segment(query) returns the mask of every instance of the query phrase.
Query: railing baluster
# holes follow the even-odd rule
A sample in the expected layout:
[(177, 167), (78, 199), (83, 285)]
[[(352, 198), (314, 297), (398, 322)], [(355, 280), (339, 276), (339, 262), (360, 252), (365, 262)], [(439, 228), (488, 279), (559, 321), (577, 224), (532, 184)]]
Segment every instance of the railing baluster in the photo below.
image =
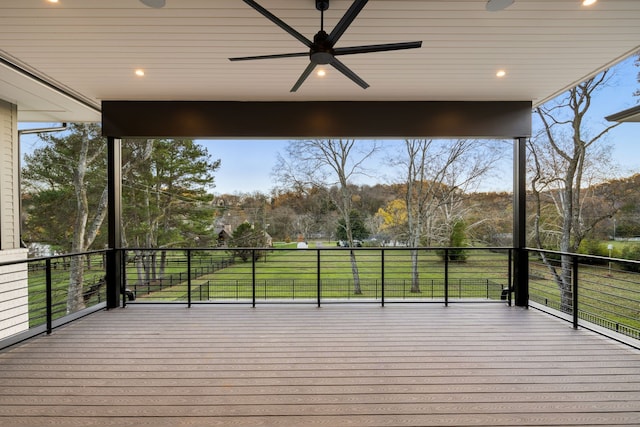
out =
[(317, 255), (316, 269), (317, 275), (316, 274), (317, 294), (317, 307), (321, 307), (321, 273), (320, 275), (321, 267), (321, 251), (318, 249), (316, 249)]
[(51, 258), (47, 258), (45, 263), (46, 267), (46, 272), (45, 270), (46, 278), (46, 333), (49, 335), (52, 331), (52, 288), (51, 265)]
[(188, 308), (191, 308), (192, 301), (191, 290), (192, 292), (191, 285), (192, 287), (191, 276), (191, 253), (190, 249), (187, 249), (187, 290)]
[(573, 289), (572, 296), (572, 304), (573, 308), (572, 312), (573, 318), (573, 325), (574, 329), (578, 328), (579, 317), (578, 306), (578, 257), (573, 255), (572, 260), (572, 285)]
[(251, 250), (252, 268), (252, 307), (255, 308), (256, 306), (256, 269), (255, 254), (255, 250), (253, 249)]
[[(384, 307), (385, 305), (385, 251), (383, 248), (381, 251), (381, 306)], [(377, 289), (377, 283), (376, 285), (376, 291)]]
[(445, 248), (444, 272), (444, 287), (445, 307), (448, 307), (449, 299), (449, 249)]

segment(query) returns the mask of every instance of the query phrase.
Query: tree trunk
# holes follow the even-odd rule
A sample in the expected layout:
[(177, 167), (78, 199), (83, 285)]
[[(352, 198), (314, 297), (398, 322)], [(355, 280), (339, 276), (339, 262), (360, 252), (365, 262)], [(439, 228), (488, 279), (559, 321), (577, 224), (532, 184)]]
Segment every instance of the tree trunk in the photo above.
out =
[(67, 298), (67, 314), (76, 312), (85, 307), (83, 288), (84, 264), (81, 256), (72, 256), (70, 263), (70, 277)]
[(568, 255), (561, 255), (561, 273), (559, 277), (557, 277), (559, 289), (560, 289), (561, 302), (560, 308), (562, 312), (572, 314), (573, 312), (573, 299), (572, 276), (572, 256)]
[(359, 275), (358, 267), (354, 250), (352, 248), (350, 251), (350, 255), (351, 267), (354, 280), (354, 294), (357, 295), (361, 295), (362, 293)]
[(411, 252), (412, 277), (411, 286), (411, 293), (419, 293), (421, 292), (419, 284), (419, 278), (418, 249), (412, 249)]

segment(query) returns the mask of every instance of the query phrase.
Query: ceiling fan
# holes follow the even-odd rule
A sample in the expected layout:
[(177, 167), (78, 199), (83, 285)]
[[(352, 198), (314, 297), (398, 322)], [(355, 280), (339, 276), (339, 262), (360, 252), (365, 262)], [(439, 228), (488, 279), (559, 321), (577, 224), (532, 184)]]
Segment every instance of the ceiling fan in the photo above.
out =
[(422, 46), (422, 41), (368, 45), (349, 47), (334, 47), (340, 38), (369, 0), (355, 0), (351, 6), (329, 34), (324, 31), (324, 13), (329, 7), (329, 0), (316, 0), (316, 9), (321, 12), (321, 26), (320, 31), (316, 33), (312, 41), (291, 27), (253, 0), (242, 0), (247, 4), (309, 48), (308, 52), (278, 54), (229, 58), (232, 61), (238, 61), (298, 57), (309, 56), (310, 62), (290, 91), (295, 93), (302, 84), (318, 65), (330, 65), (364, 89), (370, 86), (366, 82), (340, 61), (335, 56), (418, 48)]

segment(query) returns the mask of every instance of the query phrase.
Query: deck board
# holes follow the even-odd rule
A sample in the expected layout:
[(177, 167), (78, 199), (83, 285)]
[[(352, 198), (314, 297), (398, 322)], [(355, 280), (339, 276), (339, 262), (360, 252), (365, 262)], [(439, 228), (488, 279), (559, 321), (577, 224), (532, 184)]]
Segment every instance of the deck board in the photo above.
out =
[(382, 307), (367, 305), (331, 305), (320, 308), (295, 305), (245, 306), (197, 306), (190, 309), (174, 306), (137, 306), (97, 313), (46, 335), (0, 352), (0, 425), (5, 426), (361, 426), (415, 426), (448, 425), (465, 426), (640, 425), (640, 351), (583, 330), (574, 330), (567, 324), (533, 310), (493, 305), (460, 304), (448, 307), (407, 304)]

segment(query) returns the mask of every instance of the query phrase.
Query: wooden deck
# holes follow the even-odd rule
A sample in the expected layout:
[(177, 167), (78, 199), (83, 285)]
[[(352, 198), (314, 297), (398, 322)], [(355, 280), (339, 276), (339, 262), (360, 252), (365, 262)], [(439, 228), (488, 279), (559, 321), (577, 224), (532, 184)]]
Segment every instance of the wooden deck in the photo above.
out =
[(384, 307), (365, 305), (335, 305), (322, 307), (291, 305), (267, 306), (198, 306), (190, 309), (174, 306), (131, 306), (94, 315), (0, 353), (0, 426), (329, 426), (549, 426), (640, 425), (640, 352), (583, 330), (573, 330), (570, 325), (535, 311), (490, 304), (457, 304), (447, 308), (437, 305), (393, 305)]

